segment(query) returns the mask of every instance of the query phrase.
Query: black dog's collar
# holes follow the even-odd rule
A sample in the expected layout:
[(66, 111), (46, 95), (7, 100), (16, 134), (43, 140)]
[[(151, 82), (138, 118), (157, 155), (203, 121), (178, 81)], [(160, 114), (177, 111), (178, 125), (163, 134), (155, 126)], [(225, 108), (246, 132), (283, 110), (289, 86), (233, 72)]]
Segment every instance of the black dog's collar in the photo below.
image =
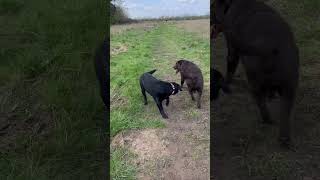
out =
[(173, 95), (175, 91), (175, 88), (173, 84), (171, 82), (170, 84), (172, 87), (173, 91), (171, 95)]

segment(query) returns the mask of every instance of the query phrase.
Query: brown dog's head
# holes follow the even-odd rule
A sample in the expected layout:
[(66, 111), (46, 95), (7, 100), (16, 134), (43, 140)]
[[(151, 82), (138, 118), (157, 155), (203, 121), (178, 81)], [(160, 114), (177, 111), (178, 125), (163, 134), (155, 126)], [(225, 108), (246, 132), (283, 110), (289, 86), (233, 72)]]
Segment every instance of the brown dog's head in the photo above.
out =
[(215, 0), (211, 5), (213, 12), (213, 17), (214, 17), (213, 19), (218, 22), (221, 23), (224, 21), (224, 18), (229, 9), (232, 4), (234, 0)]
[(176, 74), (181, 71), (182, 66), (181, 68), (183, 61), (184, 60), (180, 60), (176, 62), (175, 66), (173, 66), (173, 70), (174, 68), (176, 70)]
[(211, 28), (211, 37), (214, 39), (216, 39), (219, 33), (223, 31), (222, 25), (220, 24), (213, 24)]

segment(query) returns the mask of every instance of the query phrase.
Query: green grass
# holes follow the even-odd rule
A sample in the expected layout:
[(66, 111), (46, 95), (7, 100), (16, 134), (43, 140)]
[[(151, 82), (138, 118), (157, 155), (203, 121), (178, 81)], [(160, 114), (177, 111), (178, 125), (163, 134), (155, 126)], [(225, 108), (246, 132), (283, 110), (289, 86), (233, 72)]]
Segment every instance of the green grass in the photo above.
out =
[[(0, 0), (0, 22), (1, 26), (0, 57), (0, 114), (5, 116), (9, 115), (13, 117), (12, 121), (23, 128), (14, 132), (9, 132), (10, 137), (15, 137), (8, 150), (0, 149), (0, 179), (101, 179), (106, 172), (103, 166), (101, 133), (100, 129), (102, 125), (103, 111), (102, 103), (99, 96), (93, 65), (94, 50), (104, 37), (107, 30), (106, 11), (106, 1), (75, 0), (65, 1), (60, 0), (47, 2), (36, 0), (29, 1), (21, 0)], [(45, 130), (41, 133), (35, 132), (37, 123), (43, 125)]]
[[(111, 102), (112, 106), (111, 113), (111, 136), (115, 136), (118, 132), (131, 129), (160, 128), (165, 127), (163, 120), (155, 118), (154, 115), (149, 115), (144, 112), (144, 105), (139, 83), (139, 78), (142, 73), (149, 71), (153, 69), (159, 69), (154, 75), (157, 77), (165, 75), (170, 69), (172, 74), (174, 74), (172, 67), (177, 59), (165, 59), (164, 54), (169, 53), (175, 56), (205, 62), (200, 64), (206, 80), (209, 81), (209, 41), (201, 39), (194, 34), (185, 32), (172, 25), (168, 25), (159, 23), (154, 29), (147, 31), (139, 29), (128, 30), (120, 34), (111, 36), (111, 44), (115, 46), (123, 45), (127, 47), (127, 51), (117, 54), (111, 58)], [(111, 176), (115, 179), (134, 179), (138, 167), (128, 162), (134, 156), (128, 156), (129, 149), (115, 148), (111, 154)], [(150, 107), (153, 102), (150, 96), (148, 98)], [(151, 110), (158, 114), (158, 109), (155, 108)], [(194, 112), (190, 115), (197, 116)]]
[(128, 149), (118, 148), (112, 152), (112, 158), (110, 163), (111, 165), (111, 179), (116, 180), (121, 180), (125, 179), (127, 180), (131, 180), (135, 179), (136, 167), (131, 164), (133, 163), (129, 162), (134, 158), (134, 154), (132, 154)]
[(122, 43), (128, 47), (128, 51), (111, 58), (111, 66), (110, 71), (111, 77), (111, 97), (116, 95), (121, 97), (124, 101), (124, 104), (117, 106), (118, 101), (114, 101), (111, 98), (111, 103), (116, 106), (116, 107), (111, 110), (111, 136), (114, 136), (118, 132), (122, 130), (152, 127), (164, 127), (163, 122), (159, 119), (145, 119), (141, 110), (144, 106), (139, 83), (139, 78), (142, 73), (156, 68), (152, 66), (152, 55), (153, 38), (156, 34), (156, 31), (144, 32), (146, 31), (136, 31), (132, 30), (120, 35), (111, 37), (111, 44), (116, 43)]

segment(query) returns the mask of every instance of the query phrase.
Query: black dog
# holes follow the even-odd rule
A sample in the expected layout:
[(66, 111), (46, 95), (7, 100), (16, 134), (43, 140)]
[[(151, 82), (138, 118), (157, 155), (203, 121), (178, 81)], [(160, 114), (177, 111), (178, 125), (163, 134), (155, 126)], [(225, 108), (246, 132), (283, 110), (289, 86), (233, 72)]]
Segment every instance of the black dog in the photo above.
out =
[(232, 92), (231, 91), (228, 86), (229, 85), (225, 82), (224, 78), (220, 72), (213, 68), (211, 73), (214, 75), (212, 75), (213, 77), (210, 85), (211, 97), (210, 99), (217, 100), (219, 96), (220, 89), (222, 89), (223, 92), (228, 94)]
[(94, 61), (96, 74), (97, 78), (99, 82), (100, 90), (100, 94), (105, 106), (108, 107), (109, 107), (109, 86), (108, 88), (109, 82), (109, 61), (110, 57), (109, 54), (110, 46), (109, 42), (109, 38), (108, 36), (98, 48), (97, 48)]
[(152, 74), (157, 70), (152, 70), (152, 71), (145, 73), (140, 77), (140, 81), (141, 91), (143, 95), (144, 99), (144, 104), (147, 105), (148, 101), (147, 103), (146, 90), (154, 99), (163, 118), (167, 119), (168, 117), (164, 111), (162, 105), (162, 101), (166, 99), (166, 106), (170, 105), (169, 104), (169, 97), (176, 94), (180, 91), (182, 91), (180, 85), (174, 82), (167, 82), (159, 80), (152, 76)]
[(202, 73), (199, 67), (195, 64), (189, 61), (185, 60), (178, 60), (173, 68), (176, 70), (176, 73), (180, 72), (181, 78), (181, 88), (183, 85), (185, 80), (188, 87), (188, 90), (192, 100), (195, 100), (193, 93), (196, 92), (198, 93), (197, 106), (199, 108), (201, 108), (201, 99), (203, 88), (203, 78)]
[(281, 16), (270, 7), (259, 1), (253, 0), (214, 0), (214, 15), (217, 22), (222, 24), (223, 30), (228, 46), (228, 73), (227, 80), (231, 81), (231, 77), (237, 66), (240, 59), (246, 72), (251, 91), (255, 99), (258, 106), (264, 123), (272, 123), (266, 104), (266, 100), (268, 96), (272, 96), (276, 93), (280, 95), (281, 113), (279, 139), (284, 145), (290, 145), (290, 121), (299, 79), (299, 52), (295, 42), (293, 33), (291, 31), (289, 26)]

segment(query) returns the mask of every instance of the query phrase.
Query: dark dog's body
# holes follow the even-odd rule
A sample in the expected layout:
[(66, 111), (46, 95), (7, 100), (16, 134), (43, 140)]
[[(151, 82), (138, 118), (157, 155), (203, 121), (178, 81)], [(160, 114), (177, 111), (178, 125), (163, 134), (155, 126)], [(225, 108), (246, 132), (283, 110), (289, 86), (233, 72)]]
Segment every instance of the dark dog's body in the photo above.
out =
[(203, 77), (201, 71), (198, 66), (191, 62), (186, 60), (180, 60), (178, 61), (177, 61), (175, 67), (174, 65), (174, 69), (176, 69), (176, 73), (180, 72), (181, 76), (181, 88), (183, 85), (185, 80), (188, 87), (188, 90), (191, 96), (192, 100), (196, 100), (195, 99), (193, 95), (194, 92), (198, 92), (197, 107), (200, 108), (201, 108), (201, 97), (203, 89)]
[(109, 70), (108, 65), (110, 56), (109, 55), (110, 46), (109, 45), (109, 40), (110, 39), (106, 38), (96, 51), (95, 60), (95, 69), (97, 78), (99, 82), (100, 88), (100, 94), (105, 105), (107, 108), (109, 105), (109, 98), (108, 100), (109, 94), (109, 86), (108, 88), (109, 80)]
[(280, 96), (281, 102), (280, 139), (284, 144), (288, 144), (290, 140), (290, 120), (294, 102), (299, 76), (299, 58), (298, 49), (295, 43), (294, 37), (288, 25), (280, 16), (277, 12), (263, 3), (253, 0), (216, 0), (214, 5), (215, 9), (215, 17), (218, 22), (222, 24), (224, 34), (227, 41), (228, 49), (227, 81), (231, 82), (232, 76), (236, 69), (240, 58), (243, 65), (246, 71), (248, 81), (253, 95), (259, 108), (263, 121), (267, 123), (271, 122), (270, 116), (266, 104), (266, 97), (278, 93)]
[(213, 74), (213, 78), (210, 85), (211, 86), (210, 89), (211, 95), (210, 99), (217, 100), (219, 96), (220, 88), (225, 93), (229, 93), (231, 92), (229, 88), (224, 79), (224, 78), (220, 72), (213, 68), (212, 69), (211, 73)]
[(157, 70), (155, 70), (145, 73), (140, 77), (140, 81), (141, 91), (144, 97), (144, 102), (146, 106), (147, 102), (147, 98), (145, 92), (148, 92), (154, 99), (163, 118), (169, 118), (163, 110), (162, 101), (166, 99), (166, 106), (170, 105), (169, 104), (169, 99), (170, 95), (174, 95), (181, 91), (181, 87), (177, 83), (171, 82), (171, 83), (163, 81), (161, 81), (152, 76), (152, 74)]

